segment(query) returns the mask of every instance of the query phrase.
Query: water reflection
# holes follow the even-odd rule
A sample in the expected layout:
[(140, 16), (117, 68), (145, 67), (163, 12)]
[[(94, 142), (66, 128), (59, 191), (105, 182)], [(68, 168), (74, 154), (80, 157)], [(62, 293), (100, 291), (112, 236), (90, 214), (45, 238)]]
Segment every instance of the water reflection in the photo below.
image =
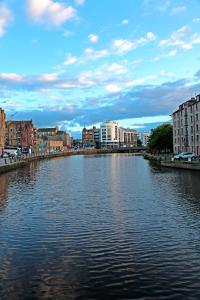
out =
[(4, 175), (0, 176), (0, 213), (5, 208), (7, 200), (8, 186), (8, 177)]
[(200, 234), (198, 173), (155, 169), (140, 156), (114, 154), (116, 155), (82, 156), (67, 157), (33, 164), (1, 177), (0, 198), (3, 204), (3, 212), (0, 216), (0, 239), (1, 243), (0, 260), (0, 299), (140, 299), (198, 299), (200, 295), (199, 288), (200, 264)]

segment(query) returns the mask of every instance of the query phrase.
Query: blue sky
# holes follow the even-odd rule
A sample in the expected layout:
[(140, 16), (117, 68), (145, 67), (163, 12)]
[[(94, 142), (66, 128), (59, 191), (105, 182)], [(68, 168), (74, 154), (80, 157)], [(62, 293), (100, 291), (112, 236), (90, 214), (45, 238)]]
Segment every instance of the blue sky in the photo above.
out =
[(158, 124), (170, 120), (169, 114), (174, 111), (180, 103), (200, 92), (200, 0), (53, 0), (6, 0), (0, 2), (0, 106), (6, 110), (7, 119), (32, 119), (37, 126), (52, 126), (57, 125), (61, 128), (69, 131), (75, 136), (81, 131), (82, 127), (95, 125), (107, 119), (117, 120), (120, 125), (135, 128), (141, 131), (148, 130)]

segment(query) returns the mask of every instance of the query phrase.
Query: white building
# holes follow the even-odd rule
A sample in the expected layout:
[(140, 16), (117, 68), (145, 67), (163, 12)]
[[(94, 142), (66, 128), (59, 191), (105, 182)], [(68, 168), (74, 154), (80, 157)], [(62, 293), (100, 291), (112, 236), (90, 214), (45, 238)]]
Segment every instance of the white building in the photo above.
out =
[(150, 133), (148, 132), (142, 132), (138, 134), (138, 138), (141, 140), (142, 144), (142, 146), (147, 147), (148, 141), (149, 141)]
[(119, 132), (118, 123), (113, 121), (104, 121), (100, 126), (100, 141), (101, 147), (110, 148), (115, 148), (119, 147)]
[(173, 147), (174, 153), (185, 152), (193, 152), (197, 155), (200, 155), (200, 95), (196, 95), (198, 96), (194, 97), (180, 105), (177, 111), (172, 114), (173, 122)]

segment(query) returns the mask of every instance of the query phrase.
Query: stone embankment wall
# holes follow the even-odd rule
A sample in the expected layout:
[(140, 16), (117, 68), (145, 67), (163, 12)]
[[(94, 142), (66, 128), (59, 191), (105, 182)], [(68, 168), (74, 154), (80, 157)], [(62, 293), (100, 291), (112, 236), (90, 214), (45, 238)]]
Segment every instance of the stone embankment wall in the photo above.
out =
[(186, 161), (171, 161), (171, 156), (165, 156), (153, 155), (146, 153), (144, 156), (144, 158), (149, 160), (157, 165), (161, 167), (165, 167), (178, 169), (193, 170), (200, 171), (200, 161), (190, 161), (192, 162)]

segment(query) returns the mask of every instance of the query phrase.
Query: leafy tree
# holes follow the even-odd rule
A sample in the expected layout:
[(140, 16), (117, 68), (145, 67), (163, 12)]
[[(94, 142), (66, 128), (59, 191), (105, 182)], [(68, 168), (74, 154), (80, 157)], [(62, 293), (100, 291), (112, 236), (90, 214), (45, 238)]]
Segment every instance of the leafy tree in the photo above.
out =
[(148, 147), (151, 152), (156, 152), (160, 153), (163, 152), (165, 153), (174, 151), (173, 150), (173, 128), (171, 124), (163, 124), (152, 130), (149, 138)]
[(137, 139), (137, 145), (138, 147), (142, 147), (142, 142), (138, 137)]

